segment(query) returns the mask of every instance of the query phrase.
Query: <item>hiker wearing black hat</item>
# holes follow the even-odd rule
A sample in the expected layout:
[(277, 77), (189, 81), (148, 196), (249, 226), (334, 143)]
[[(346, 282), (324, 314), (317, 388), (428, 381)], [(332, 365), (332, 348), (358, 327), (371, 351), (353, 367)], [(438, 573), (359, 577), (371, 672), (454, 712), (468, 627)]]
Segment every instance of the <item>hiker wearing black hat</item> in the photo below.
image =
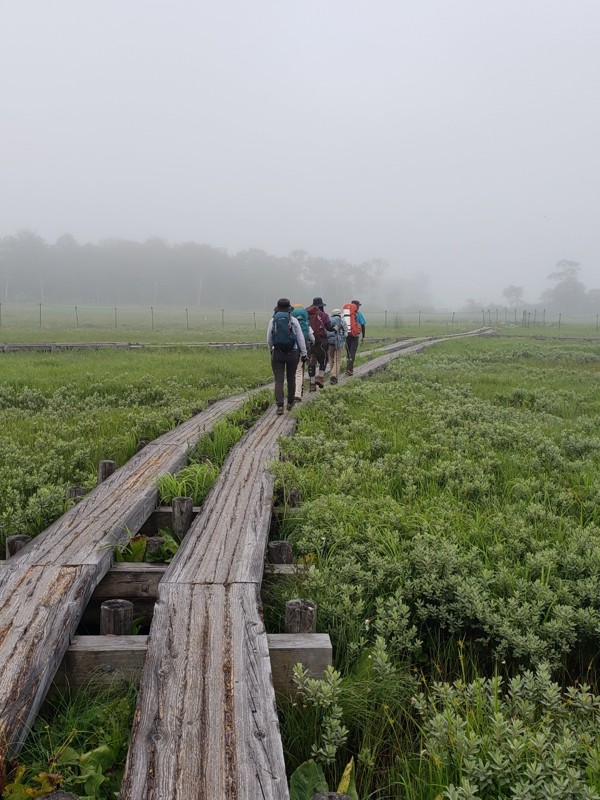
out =
[(309, 385), (309, 392), (315, 392), (318, 387), (323, 388), (325, 371), (328, 355), (328, 346), (327, 331), (332, 329), (330, 317), (324, 310), (326, 304), (321, 297), (314, 297), (311, 305), (306, 308), (309, 318), (310, 326), (313, 332), (315, 341), (310, 345), (308, 363)]
[(347, 355), (345, 375), (349, 376), (353, 376), (354, 363), (359, 343), (359, 341), (364, 341), (366, 328), (366, 321), (359, 309), (362, 304), (357, 300), (353, 300), (349, 303), (344, 304), (343, 309), (343, 314), (347, 329), (346, 346), (346, 357)]
[(290, 301), (286, 298), (282, 298), (277, 301), (273, 316), (269, 322), (267, 330), (267, 340), (271, 354), (271, 362), (275, 383), (274, 392), (278, 415), (283, 414), (284, 398), (284, 378), (287, 385), (287, 408), (290, 412), (294, 407), (296, 370), (300, 359), (306, 360), (307, 354), (305, 339), (300, 325), (297, 319), (291, 315), (292, 307)]

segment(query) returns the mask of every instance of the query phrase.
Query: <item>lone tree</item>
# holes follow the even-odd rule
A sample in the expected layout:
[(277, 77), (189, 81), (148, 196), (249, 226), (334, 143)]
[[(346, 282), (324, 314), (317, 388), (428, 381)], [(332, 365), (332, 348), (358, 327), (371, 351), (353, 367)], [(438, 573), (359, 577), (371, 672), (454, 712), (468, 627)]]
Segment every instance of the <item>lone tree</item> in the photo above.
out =
[(515, 306), (522, 304), (523, 298), (524, 290), (522, 286), (516, 286), (511, 284), (503, 290), (503, 295), (506, 299), (507, 304), (511, 306)]
[(578, 279), (580, 263), (564, 259), (556, 263), (556, 270), (548, 275), (548, 280), (558, 281), (554, 287), (543, 292), (541, 296), (542, 300), (556, 310), (571, 313), (585, 313), (588, 309), (590, 302), (586, 288)]

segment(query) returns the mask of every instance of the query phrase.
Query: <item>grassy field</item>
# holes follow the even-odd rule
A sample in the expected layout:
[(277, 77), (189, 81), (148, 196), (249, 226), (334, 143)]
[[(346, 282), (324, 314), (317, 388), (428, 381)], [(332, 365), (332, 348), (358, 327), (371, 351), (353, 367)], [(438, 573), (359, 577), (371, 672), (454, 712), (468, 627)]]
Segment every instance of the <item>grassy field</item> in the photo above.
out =
[(318, 628), (333, 637), (335, 669), (322, 681), (311, 681), (299, 671), (300, 700), (282, 707), (282, 725), (289, 768), (306, 769), (306, 759), (315, 759), (331, 789), (336, 788), (345, 765), (354, 759), (358, 797), (385, 799), (598, 797), (600, 789), (600, 661), (600, 344), (585, 342), (555, 342), (500, 338), (454, 341), (397, 361), (378, 377), (345, 387), (299, 411), (300, 423), (293, 439), (282, 443), (286, 458), (274, 466), (279, 502), (287, 509), (278, 536), (292, 540), (297, 556), (316, 567), (304, 578), (279, 589), (269, 605), (270, 629), (279, 631), (286, 599), (308, 597), (318, 605)]
[(142, 440), (150, 441), (204, 407), (209, 401), (247, 390), (273, 380), (268, 355), (264, 350), (243, 351), (172, 348), (166, 349), (74, 351), (49, 353), (15, 352), (1, 354), (0, 408), (2, 415), (0, 448), (0, 548), (6, 536), (16, 533), (37, 534), (67, 509), (65, 496), (68, 486), (80, 485), (88, 489), (95, 485), (98, 462), (104, 459), (115, 460), (119, 467), (136, 452)]
[[(300, 411), (297, 433), (282, 445), (287, 458), (275, 464), (277, 503), (286, 509), (277, 537), (292, 540), (297, 557), (316, 567), (301, 580), (278, 585), (265, 607), (267, 628), (281, 631), (285, 600), (308, 597), (318, 603), (318, 630), (330, 633), (334, 646), (334, 667), (323, 680), (312, 681), (297, 670), (300, 695), (295, 703), (279, 703), (288, 767), (317, 773), (334, 790), (347, 763), (352, 763), (358, 800), (411, 800), (600, 798), (600, 392), (600, 341), (522, 338), (522, 329), (507, 337), (451, 341), (397, 361), (382, 374), (326, 392)], [(272, 380), (267, 352), (178, 348), (58, 353), (3, 353), (0, 397), (4, 426), (0, 440), (4, 505), (0, 517), (5, 532), (39, 531), (64, 508), (64, 488), (72, 483), (93, 484), (98, 459), (127, 460), (141, 439), (153, 438), (209, 400)], [(110, 697), (100, 693), (83, 704), (63, 703), (38, 723), (22, 758), (31, 790), (40, 771), (72, 768), (52, 762), (53, 754), (64, 750), (73, 760), (71, 789), (80, 782), (88, 797), (109, 798), (117, 785), (132, 706), (131, 694)], [(102, 708), (111, 709), (110, 736), (101, 735)], [(102, 753), (111, 748), (110, 767), (102, 781)], [(96, 772), (81, 770), (81, 753)]]

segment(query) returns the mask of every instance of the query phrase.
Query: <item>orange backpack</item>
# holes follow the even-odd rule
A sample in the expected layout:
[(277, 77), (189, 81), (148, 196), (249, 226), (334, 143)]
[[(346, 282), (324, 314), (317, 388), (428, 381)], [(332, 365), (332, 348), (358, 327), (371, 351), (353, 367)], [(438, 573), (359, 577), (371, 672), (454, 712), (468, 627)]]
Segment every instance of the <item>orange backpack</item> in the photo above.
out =
[(343, 305), (343, 316), (347, 331), (349, 336), (358, 336), (361, 334), (362, 330), (357, 318), (358, 307), (353, 303), (347, 303)]

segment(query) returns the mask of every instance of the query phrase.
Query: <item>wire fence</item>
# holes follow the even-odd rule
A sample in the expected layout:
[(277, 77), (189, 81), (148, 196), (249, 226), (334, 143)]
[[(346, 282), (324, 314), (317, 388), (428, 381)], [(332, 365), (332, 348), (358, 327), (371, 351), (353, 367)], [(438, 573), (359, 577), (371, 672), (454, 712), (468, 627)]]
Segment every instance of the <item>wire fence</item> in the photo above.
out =
[[(197, 306), (183, 307), (155, 306), (64, 306), (39, 303), (35, 304), (0, 303), (0, 329), (87, 329), (112, 330), (121, 332), (150, 330), (189, 331), (264, 331), (272, 313), (264, 311), (225, 309), (202, 309)], [(370, 327), (390, 329), (390, 335), (403, 327), (418, 327), (434, 324), (448, 327), (470, 325), (523, 327), (551, 327), (558, 330), (575, 326), (599, 332), (599, 314), (576, 315), (542, 309), (493, 307), (487, 309), (463, 311), (441, 311), (421, 310), (401, 311), (364, 309), (364, 313)]]

